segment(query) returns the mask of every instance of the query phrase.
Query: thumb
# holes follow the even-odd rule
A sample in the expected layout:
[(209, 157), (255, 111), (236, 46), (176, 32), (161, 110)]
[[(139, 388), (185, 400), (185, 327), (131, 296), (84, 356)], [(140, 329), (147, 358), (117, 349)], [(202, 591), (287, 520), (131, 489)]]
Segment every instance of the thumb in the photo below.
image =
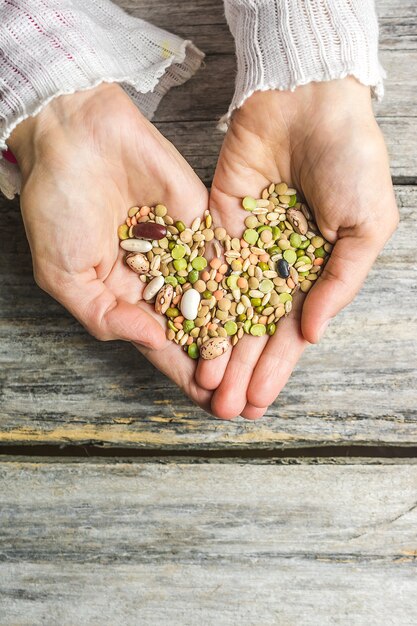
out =
[(319, 342), (331, 318), (352, 301), (360, 289), (383, 244), (368, 236), (360, 236), (351, 234), (339, 239), (336, 243), (322, 274), (308, 294), (303, 306), (301, 325), (302, 333), (305, 339), (311, 343)]

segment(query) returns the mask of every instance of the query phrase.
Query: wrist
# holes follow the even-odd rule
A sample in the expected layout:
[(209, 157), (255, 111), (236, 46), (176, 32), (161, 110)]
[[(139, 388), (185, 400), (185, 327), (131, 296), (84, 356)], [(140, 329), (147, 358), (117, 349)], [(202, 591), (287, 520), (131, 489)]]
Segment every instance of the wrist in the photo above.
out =
[(353, 77), (349, 77), (342, 79), (319, 82), (312, 82), (297, 88), (293, 91), (270, 90), (256, 92), (246, 100), (240, 109), (236, 113), (240, 123), (246, 123), (250, 120), (263, 120), (268, 123), (277, 125), (281, 130), (288, 133), (300, 130), (305, 134), (307, 128), (322, 123), (328, 128), (336, 127), (342, 123), (346, 123), (347, 118), (369, 115), (373, 117), (370, 88), (360, 83)]
[(12, 132), (7, 141), (8, 146), (14, 155), (23, 174), (29, 171), (37, 158), (44, 154), (44, 150), (55, 147), (67, 139), (71, 139), (74, 129), (79, 127), (90, 115), (98, 116), (101, 108), (106, 106), (107, 99), (113, 96), (115, 91), (122, 89), (117, 85), (103, 83), (92, 89), (68, 95), (59, 96), (51, 101), (38, 113), (34, 116), (30, 116), (21, 122)]

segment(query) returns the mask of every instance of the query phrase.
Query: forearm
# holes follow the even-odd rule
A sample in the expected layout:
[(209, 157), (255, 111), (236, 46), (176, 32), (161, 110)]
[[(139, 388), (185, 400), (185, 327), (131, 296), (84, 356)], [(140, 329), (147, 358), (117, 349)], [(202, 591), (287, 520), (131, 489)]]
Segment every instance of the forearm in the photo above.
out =
[(384, 94), (382, 80), (384, 73), (378, 61), (378, 26), (373, 0), (329, 0), (325, 3), (318, 0), (305, 1), (301, 0), (225, 0), (225, 9), (228, 23), (235, 40), (238, 70), (235, 93), (228, 112), (222, 120), (226, 122), (235, 108), (239, 108), (254, 91), (273, 89), (293, 91), (296, 87), (315, 81), (324, 81), (353, 76), (363, 84), (371, 87), (375, 96), (380, 97)]

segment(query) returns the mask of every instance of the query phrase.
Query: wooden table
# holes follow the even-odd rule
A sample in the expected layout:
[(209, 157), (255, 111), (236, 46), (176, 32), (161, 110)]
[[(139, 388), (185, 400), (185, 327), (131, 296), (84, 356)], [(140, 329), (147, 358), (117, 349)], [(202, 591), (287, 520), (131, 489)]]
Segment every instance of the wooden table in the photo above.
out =
[[(416, 256), (417, 170), (416, 166), (417, 6), (412, 0), (378, 0), (381, 35), (381, 60), (388, 73), (385, 99), (374, 107), (388, 144), (401, 220), (400, 227), (379, 258), (357, 300), (333, 322), (321, 344), (308, 349), (287, 386), (262, 421), (219, 421), (199, 410), (127, 343), (100, 343), (88, 335), (68, 313), (35, 285), (18, 203), (1, 200), (0, 275), (0, 623), (6, 625), (221, 625), (409, 625), (417, 623), (417, 375)], [(235, 67), (232, 40), (224, 20), (221, 0), (196, 0), (181, 4), (166, 0), (124, 0), (119, 3), (131, 13), (192, 39), (207, 53), (205, 67), (185, 85), (167, 94), (155, 117), (157, 127), (178, 147), (209, 186), (222, 137), (214, 125), (231, 100)]]

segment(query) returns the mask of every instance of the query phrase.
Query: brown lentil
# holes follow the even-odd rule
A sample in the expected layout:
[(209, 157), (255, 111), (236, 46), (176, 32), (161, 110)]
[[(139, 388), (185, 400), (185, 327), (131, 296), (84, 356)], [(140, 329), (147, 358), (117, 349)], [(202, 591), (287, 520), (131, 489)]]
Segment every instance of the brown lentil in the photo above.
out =
[[(179, 314), (168, 323), (167, 338), (182, 346), (192, 358), (214, 358), (229, 348), (228, 331), (234, 329), (231, 341), (233, 346), (254, 326), (252, 335), (263, 335), (268, 324), (268, 334), (274, 334), (276, 322), (292, 310), (292, 298), (281, 302), (281, 297), (296, 293), (298, 289), (307, 293), (322, 270), (333, 246), (320, 235), (311, 213), (305, 204), (294, 201), (297, 191), (283, 182), (269, 184), (258, 199), (245, 198), (246, 206), (251, 213), (245, 217), (245, 228), (251, 231), (248, 235), (249, 246), (243, 233), (242, 238), (230, 237), (224, 227), (213, 227), (211, 214), (205, 210), (203, 218), (196, 217), (190, 227), (170, 217), (166, 205), (158, 204), (154, 207), (130, 207), (125, 222), (117, 228), (120, 241), (134, 238), (149, 237), (154, 233), (156, 238), (151, 241), (152, 248), (145, 254), (137, 253), (125, 255), (126, 261), (138, 274), (139, 280), (146, 284), (159, 275), (163, 286), (151, 301), (155, 301), (155, 310), (167, 316), (168, 309), (174, 313), (181, 305), (183, 294), (190, 291), (197, 295), (193, 301), (198, 302), (193, 322)], [(197, 257), (205, 257), (205, 241), (212, 241), (216, 257), (211, 261), (206, 269)], [(277, 261), (288, 265), (287, 278), (277, 274)], [(226, 262), (220, 260), (223, 254)]]

